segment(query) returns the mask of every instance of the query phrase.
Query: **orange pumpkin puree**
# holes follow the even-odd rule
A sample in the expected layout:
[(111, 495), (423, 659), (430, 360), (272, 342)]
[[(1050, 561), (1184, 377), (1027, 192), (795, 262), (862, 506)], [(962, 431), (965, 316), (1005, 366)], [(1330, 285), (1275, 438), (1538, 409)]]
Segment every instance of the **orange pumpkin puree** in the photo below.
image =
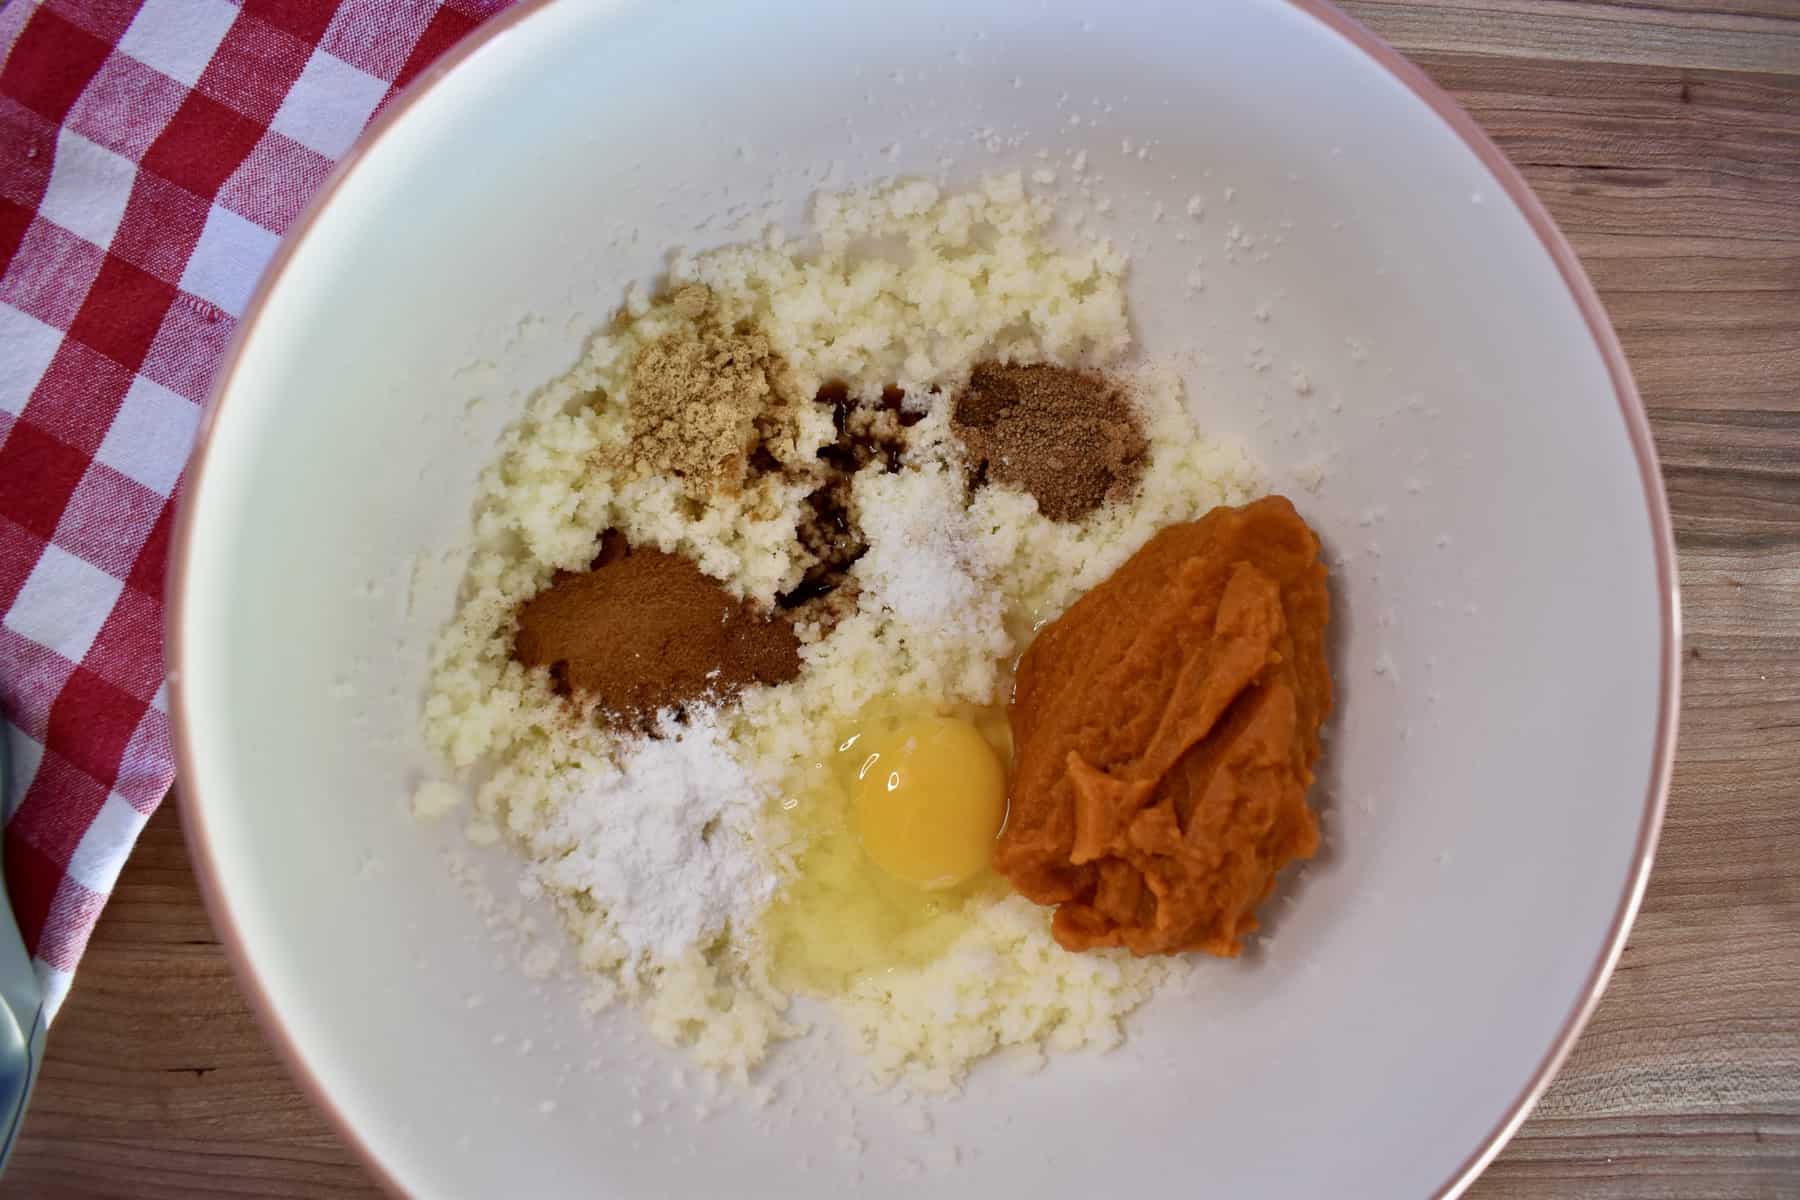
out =
[(1069, 951), (1121, 945), (1140, 955), (1198, 950), (1235, 957), (1281, 867), (1316, 852), (1317, 819), (1304, 801), (1321, 748), (1319, 729), (1332, 707), (1332, 686), (1323, 643), (1330, 605), (1318, 540), (1287, 499), (1273, 495), (1240, 508), (1217, 508), (1197, 521), (1166, 529), (1038, 635), (1021, 660), (1009, 716), (1015, 743), (1015, 771), (1006, 826), (996, 846), (994, 864), (1027, 898), (1056, 907), (1053, 935)]

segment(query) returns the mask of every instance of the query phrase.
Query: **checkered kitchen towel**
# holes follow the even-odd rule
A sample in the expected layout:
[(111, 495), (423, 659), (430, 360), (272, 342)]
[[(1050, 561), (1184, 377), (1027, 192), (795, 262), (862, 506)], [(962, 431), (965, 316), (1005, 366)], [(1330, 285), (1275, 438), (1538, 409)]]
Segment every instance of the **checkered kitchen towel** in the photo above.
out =
[(132, 842), (173, 781), (162, 652), (162, 598), (174, 503), (214, 368), (277, 241), (369, 119), (411, 78), (506, 0), (0, 0), (0, 714), (14, 769), (5, 797), (4, 871), (14, 910), (54, 1011)]

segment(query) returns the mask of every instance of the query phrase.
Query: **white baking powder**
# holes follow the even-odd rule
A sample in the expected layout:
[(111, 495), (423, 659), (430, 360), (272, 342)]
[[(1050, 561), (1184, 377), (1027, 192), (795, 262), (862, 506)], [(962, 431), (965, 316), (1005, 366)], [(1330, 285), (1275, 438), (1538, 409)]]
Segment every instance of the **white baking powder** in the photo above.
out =
[(587, 894), (606, 911), (620, 938), (634, 951), (670, 960), (735, 926), (741, 932), (751, 925), (771, 894), (775, 876), (757, 852), (753, 841), (763, 795), (750, 774), (726, 751), (712, 714), (702, 711), (681, 725), (665, 713), (659, 737), (643, 739), (624, 748), (617, 773), (581, 777), (555, 813), (547, 838), (570, 849), (542, 866), (546, 880), (561, 890)]

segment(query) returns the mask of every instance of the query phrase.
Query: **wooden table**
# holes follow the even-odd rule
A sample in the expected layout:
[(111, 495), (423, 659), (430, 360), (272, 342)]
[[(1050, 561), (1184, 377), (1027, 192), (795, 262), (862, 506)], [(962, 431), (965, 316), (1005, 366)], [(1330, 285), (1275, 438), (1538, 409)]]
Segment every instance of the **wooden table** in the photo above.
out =
[[(1686, 626), (1684, 707), (1679, 759), (1659, 860), (1633, 935), (1598, 1013), (1537, 1112), (1470, 1195), (1478, 1197), (1800, 1197), (1800, 0), (1354, 0), (1345, 6), (1413, 57), (1472, 111), (1531, 180), (1581, 254), (1622, 336), (1653, 421), (1676, 520)], [(363, 1195), (371, 1184), (275, 1062), (239, 995), (196, 893), (172, 804), (163, 806), (119, 882), (50, 1040), (48, 1059), (5, 1191), (29, 1196)]]

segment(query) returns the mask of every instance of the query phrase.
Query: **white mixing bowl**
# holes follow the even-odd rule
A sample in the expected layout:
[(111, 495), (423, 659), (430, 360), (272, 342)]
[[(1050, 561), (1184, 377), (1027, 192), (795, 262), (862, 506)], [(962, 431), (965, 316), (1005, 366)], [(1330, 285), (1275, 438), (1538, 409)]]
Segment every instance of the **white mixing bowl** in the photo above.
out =
[[(1677, 693), (1677, 615), (1668, 518), (1641, 405), (1592, 289), (1542, 208), (1466, 115), (1396, 55), (1323, 3), (926, 0), (875, 6), (816, 0), (757, 5), (551, 1), (510, 10), (392, 106), (285, 244), (243, 322), (189, 483), (175, 557), (171, 641), (184, 811), (215, 918), (271, 1033), (318, 1101), (393, 1187), (426, 1195), (845, 1195), (1095, 1195), (1152, 1187), (1211, 1196), (1425, 1196), (1458, 1191), (1500, 1147), (1569, 1048), (1616, 958), (1648, 871), (1666, 787)], [(1111, 202), (1103, 223), (1133, 254), (1129, 293), (1143, 350), (1181, 357), (1201, 426), (1240, 434), (1326, 539), (1335, 567), (1334, 653), (1341, 703), (1317, 800), (1328, 811), (1329, 850), (1269, 907), (1275, 934), (1263, 953), (1203, 966), (1195, 985), (1153, 1000), (1119, 1052), (1061, 1058), (1037, 1075), (987, 1068), (921, 1132), (889, 1098), (846, 1107), (823, 1081), (846, 1068), (835, 1051), (788, 1056), (783, 1097), (768, 1109), (707, 1099), (622, 1013), (590, 1027), (569, 984), (532, 985), (496, 945), (442, 859), (458, 830), (416, 826), (404, 798), (430, 762), (416, 730), (426, 651), (457, 584), (437, 556), (465, 537), (475, 476), (527, 392), (563, 370), (633, 281), (654, 279), (667, 248), (738, 240), (768, 216), (796, 226), (810, 191), (898, 175), (1056, 169), (1066, 190), (1079, 149)], [(736, 231), (704, 223), (741, 204), (756, 218)]]

